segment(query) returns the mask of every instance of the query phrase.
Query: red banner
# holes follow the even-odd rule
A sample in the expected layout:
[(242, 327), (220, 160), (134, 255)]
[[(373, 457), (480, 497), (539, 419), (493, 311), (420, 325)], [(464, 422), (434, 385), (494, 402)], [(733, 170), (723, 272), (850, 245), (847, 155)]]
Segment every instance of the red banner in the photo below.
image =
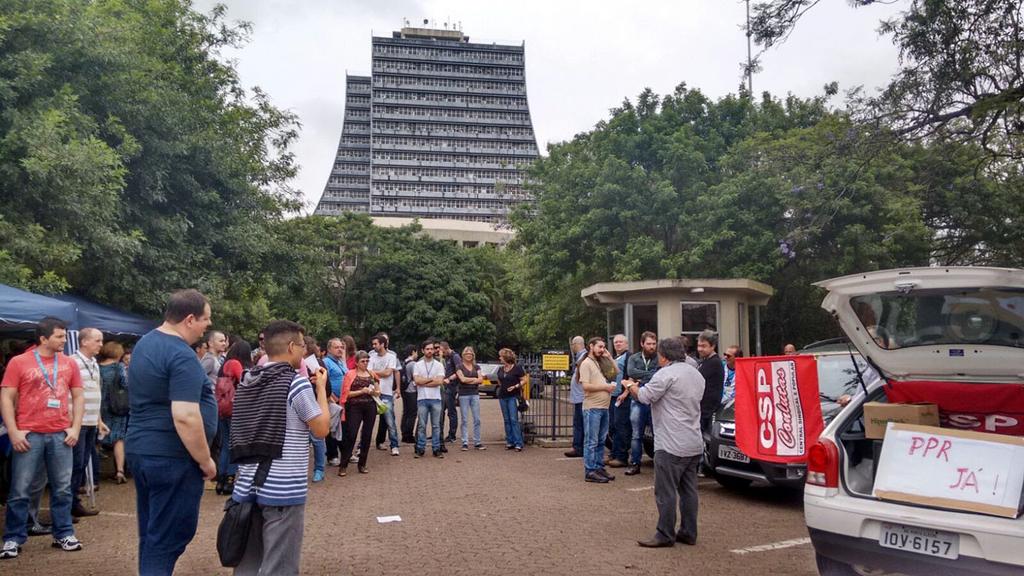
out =
[(936, 404), (940, 410), (940, 427), (1019, 436), (1024, 436), (1024, 386), (1019, 384), (963, 383), (932, 381), (891, 381), (885, 388), (888, 401), (894, 403), (915, 403), (926, 402)]
[(738, 448), (753, 459), (779, 463), (805, 462), (811, 445), (815, 444), (824, 427), (820, 404), (816, 358), (811, 355), (740, 358), (736, 360), (736, 389), (735, 400), (736, 440)]

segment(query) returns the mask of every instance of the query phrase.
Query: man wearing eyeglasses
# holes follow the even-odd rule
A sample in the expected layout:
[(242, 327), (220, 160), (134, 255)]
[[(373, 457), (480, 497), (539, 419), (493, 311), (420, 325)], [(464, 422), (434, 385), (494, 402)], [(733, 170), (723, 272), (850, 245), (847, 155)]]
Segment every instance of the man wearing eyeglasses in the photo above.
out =
[(723, 365), (725, 374), (724, 382), (722, 403), (724, 404), (734, 398), (735, 394), (735, 362), (736, 358), (743, 357), (743, 352), (737, 345), (727, 347), (724, 357)]

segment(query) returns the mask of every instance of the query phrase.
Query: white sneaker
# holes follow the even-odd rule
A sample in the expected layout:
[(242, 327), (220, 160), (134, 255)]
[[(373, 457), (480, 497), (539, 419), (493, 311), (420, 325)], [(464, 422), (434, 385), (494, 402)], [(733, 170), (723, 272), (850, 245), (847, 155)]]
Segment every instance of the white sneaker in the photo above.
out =
[(82, 544), (73, 534), (60, 539), (54, 539), (52, 547), (60, 548), (64, 551), (70, 552), (71, 551), (78, 551), (82, 549)]
[(328, 460), (328, 465), (336, 467), (336, 466), (340, 466), (341, 460), (340, 462), (340, 457), (336, 457)]
[(395, 448), (391, 448), (391, 455), (394, 456), (399, 456), (399, 448), (397, 447), (393, 447)]
[(358, 457), (357, 455), (353, 455), (352, 457), (351, 455), (349, 462), (352, 463), (357, 463), (358, 461)]
[(5, 541), (2, 548), (0, 551), (0, 559), (12, 559), (18, 557), (20, 550), (20, 546), (14, 541)]

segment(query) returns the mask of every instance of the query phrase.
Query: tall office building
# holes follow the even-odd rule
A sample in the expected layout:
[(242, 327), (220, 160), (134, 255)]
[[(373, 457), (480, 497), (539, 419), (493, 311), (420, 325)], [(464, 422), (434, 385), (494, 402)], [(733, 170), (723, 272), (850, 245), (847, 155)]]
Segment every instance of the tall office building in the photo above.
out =
[[(315, 213), (332, 215), (344, 211), (369, 211), (372, 215), (470, 220), (496, 222), (504, 220), (514, 205), (531, 200), (524, 186), (526, 166), (538, 156), (526, 95), (523, 46), (471, 43), (461, 31), (406, 27), (389, 37), (372, 37), (372, 77), (348, 76), (345, 121), (335, 165)], [(369, 91), (369, 108), (363, 101)]]

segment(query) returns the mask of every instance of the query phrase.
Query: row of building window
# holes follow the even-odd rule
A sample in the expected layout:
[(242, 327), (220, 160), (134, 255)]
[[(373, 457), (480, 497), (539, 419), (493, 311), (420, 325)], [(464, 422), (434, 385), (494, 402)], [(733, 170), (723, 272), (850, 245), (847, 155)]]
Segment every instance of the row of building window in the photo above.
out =
[(492, 77), (504, 79), (523, 79), (523, 68), (488, 67), (456, 64), (446, 64), (430, 62), (386, 61), (374, 59), (373, 64), (373, 72), (379, 72), (421, 74), (475, 75)]
[(346, 105), (359, 106), (368, 106), (370, 103), (370, 97), (363, 95), (355, 95), (347, 91), (346, 100)]
[(497, 92), (511, 94), (525, 94), (525, 85), (521, 82), (499, 82), (480, 80), (441, 78), (427, 78), (403, 76), (375, 75), (374, 80), (374, 86), (380, 88), (429, 89), (453, 89), (463, 91), (478, 91)]
[(373, 109), (374, 117), (385, 114), (390, 114), (435, 119), (484, 120), (502, 120), (529, 123), (531, 118), (528, 113), (502, 112), (486, 110), (439, 108), (430, 108), (378, 105)]
[(336, 157), (340, 159), (343, 158), (345, 159), (369, 162), (370, 158), (367, 151), (343, 148), (337, 152)]
[(495, 151), (501, 153), (538, 156), (536, 145), (503, 141), (497, 141), (462, 139), (437, 139), (418, 137), (404, 137), (381, 135), (374, 135), (373, 140), (373, 146), (396, 145), (413, 149), (418, 147), (433, 150), (444, 150), (448, 149), (461, 150), (468, 150)]
[(374, 43), (372, 52), (376, 55), (386, 55), (421, 58), (434, 60), (455, 59), (468, 61), (502, 63), (522, 63), (524, 59), (524, 53), (517, 53), (490, 51), (476, 51), (469, 49), (456, 50), (450, 49), (410, 46), (382, 44)]
[(374, 132), (381, 130), (390, 130), (416, 134), (430, 135), (434, 133), (465, 134), (477, 135), (481, 137), (496, 136), (510, 136), (533, 137), (533, 131), (531, 127), (478, 126), (474, 125), (391, 121), (382, 120), (374, 123)]
[(395, 166), (381, 167), (375, 166), (372, 171), (373, 178), (402, 177), (423, 177), (434, 178), (499, 179), (508, 182), (521, 183), (521, 178), (517, 177), (517, 171), (509, 171), (478, 169), (462, 169), (415, 167), (401, 167)]
[(374, 192), (386, 192), (454, 194), (475, 195), (501, 195), (511, 198), (527, 198), (522, 186), (513, 184), (505, 185), (498, 189), (493, 185), (453, 184), (443, 183), (421, 183), (374, 181), (372, 188)]
[(346, 108), (345, 117), (348, 118), (361, 118), (370, 119), (370, 109)]
[(527, 108), (527, 101), (525, 97), (508, 97), (444, 93), (424, 93), (396, 92), (384, 90), (377, 90), (373, 95), (375, 102), (391, 100), (396, 100), (422, 102), (434, 102), (455, 105), (465, 105), (470, 104), (491, 106), (497, 108)]
[(501, 201), (473, 200), (428, 198), (406, 198), (390, 200), (382, 198), (380, 205), (385, 206), (389, 205), (401, 208), (420, 207), (445, 208), (471, 208), (495, 210), (504, 210), (509, 207), (509, 203)]
[(338, 189), (328, 187), (325, 191), (324, 199), (351, 199), (369, 201), (369, 194), (368, 190), (358, 191), (360, 190)]
[(365, 175), (361, 176), (347, 176), (333, 175), (328, 180), (329, 185), (350, 186), (369, 185), (369, 177)]
[(471, 155), (445, 154), (419, 153), (402, 151), (376, 151), (373, 156), (375, 161), (386, 161), (390, 160), (424, 162), (430, 162), (492, 165), (505, 166), (512, 168), (524, 169), (533, 160), (518, 158), (512, 158), (505, 156)]

